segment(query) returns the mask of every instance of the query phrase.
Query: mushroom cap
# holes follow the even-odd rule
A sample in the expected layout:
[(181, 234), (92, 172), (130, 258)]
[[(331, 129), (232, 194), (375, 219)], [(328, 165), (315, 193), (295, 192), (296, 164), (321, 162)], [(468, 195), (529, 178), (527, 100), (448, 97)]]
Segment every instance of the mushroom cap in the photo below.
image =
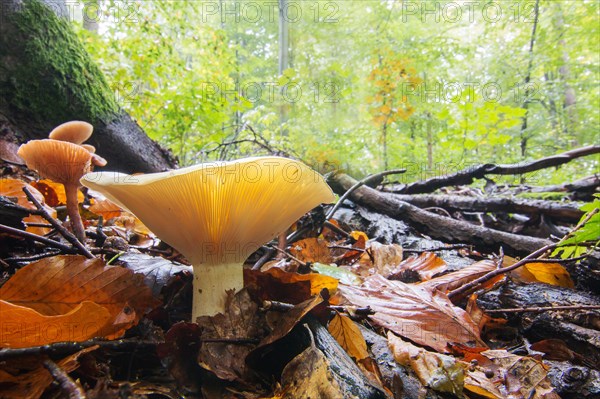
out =
[(62, 124), (56, 127), (50, 132), (49, 137), (51, 139), (64, 141), (76, 144), (81, 144), (91, 137), (93, 130), (93, 126), (87, 122), (81, 121), (71, 121)]
[(243, 263), (250, 254), (277, 235), (287, 229), (294, 221), (319, 204), (333, 202), (335, 197), (321, 175), (300, 162), (282, 157), (255, 157), (229, 162), (211, 162), (166, 172), (142, 175), (129, 175), (112, 172), (95, 172), (84, 176), (80, 182), (85, 186), (101, 192), (108, 198), (132, 212), (155, 234), (180, 252), (193, 264)]
[(36, 170), (41, 177), (50, 179), (56, 182), (64, 184), (75, 184), (79, 185), (79, 179), (85, 174), (91, 172), (91, 164), (92, 154), (87, 150), (78, 145), (69, 142), (50, 139), (45, 139), (41, 140), (32, 140), (20, 146), (17, 154), (24, 159), (29, 169)]

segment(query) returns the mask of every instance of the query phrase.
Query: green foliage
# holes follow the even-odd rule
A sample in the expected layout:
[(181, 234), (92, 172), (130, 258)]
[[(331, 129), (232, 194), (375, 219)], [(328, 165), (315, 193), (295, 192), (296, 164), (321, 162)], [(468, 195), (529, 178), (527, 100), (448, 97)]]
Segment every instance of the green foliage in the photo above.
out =
[(586, 243), (596, 244), (594, 246), (600, 245), (600, 194), (595, 194), (596, 199), (593, 202), (585, 204), (579, 209), (586, 212), (578, 223), (581, 227), (561, 242), (559, 247), (553, 252), (553, 256), (560, 253), (561, 258), (565, 259), (571, 257), (576, 257), (580, 256), (588, 250), (588, 247), (580, 245)]
[[(333, 164), (359, 176), (385, 168), (381, 149), (382, 125), (373, 123), (374, 116), (385, 123), (388, 168), (408, 168), (402, 180), (409, 181), (452, 172), (481, 162), (512, 163), (549, 155), (596, 142), (600, 123), (598, 76), (600, 36), (597, 21), (599, 2), (542, 1), (531, 51), (535, 1), (472, 3), (470, 11), (459, 2), (335, 1), (289, 2), (290, 69), (278, 74), (278, 10), (271, 3), (230, 1), (208, 2), (159, 1), (134, 3), (135, 21), (102, 20), (100, 35), (79, 30), (117, 93), (120, 102), (153, 137), (166, 144), (187, 163), (202, 161), (207, 148), (240, 137), (242, 125), (248, 124), (275, 148), (288, 148), (315, 167), (328, 168)], [(510, 184), (525, 178), (528, 183), (546, 185), (596, 173), (599, 159), (588, 158), (551, 170), (503, 179)], [(262, 149), (246, 147), (227, 153), (233, 157)], [(404, 110), (403, 116), (389, 120), (393, 110)], [(103, 5), (110, 17), (115, 3)], [(384, 80), (395, 89), (382, 92)]]

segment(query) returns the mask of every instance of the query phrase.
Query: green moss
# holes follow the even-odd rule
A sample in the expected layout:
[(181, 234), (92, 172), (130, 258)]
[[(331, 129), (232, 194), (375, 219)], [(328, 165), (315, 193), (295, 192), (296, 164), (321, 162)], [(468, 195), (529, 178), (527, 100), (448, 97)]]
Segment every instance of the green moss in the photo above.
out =
[(528, 199), (547, 200), (559, 201), (565, 199), (568, 193), (562, 192), (524, 192), (517, 194), (517, 197)]
[(17, 62), (10, 72), (10, 83), (4, 82), (0, 91), (11, 91), (11, 93), (1, 93), (7, 98), (12, 108), (17, 108), (20, 112), (44, 123), (55, 125), (74, 118), (84, 119), (93, 123), (109, 120), (118, 110), (118, 105), (102, 73), (92, 60), (66, 20), (59, 18), (49, 9), (37, 0), (24, 0), (22, 11), (12, 14), (11, 19), (15, 27), (15, 37), (10, 39), (22, 41), (14, 46), (19, 50), (14, 50)]

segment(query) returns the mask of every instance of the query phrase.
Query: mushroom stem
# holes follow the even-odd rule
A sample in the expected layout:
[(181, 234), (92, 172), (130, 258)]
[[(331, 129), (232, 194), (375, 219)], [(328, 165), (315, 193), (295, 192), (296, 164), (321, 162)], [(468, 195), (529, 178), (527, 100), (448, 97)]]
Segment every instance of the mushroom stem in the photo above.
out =
[(75, 184), (64, 184), (66, 199), (66, 207), (72, 229), (74, 234), (81, 243), (85, 243), (85, 234), (83, 225), (81, 217), (79, 211), (77, 194), (78, 190), (78, 186)]
[(192, 321), (196, 322), (197, 318), (201, 316), (211, 316), (225, 311), (225, 305), (227, 296), (226, 292), (232, 290), (237, 292), (243, 288), (243, 264), (237, 263), (229, 264), (206, 264), (194, 265), (193, 297), (192, 316)]

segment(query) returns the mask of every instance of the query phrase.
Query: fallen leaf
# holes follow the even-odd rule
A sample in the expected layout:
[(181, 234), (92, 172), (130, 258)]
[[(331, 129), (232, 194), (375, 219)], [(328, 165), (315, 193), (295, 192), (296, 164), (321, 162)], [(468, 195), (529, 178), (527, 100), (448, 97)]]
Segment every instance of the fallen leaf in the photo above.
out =
[(359, 361), (369, 357), (365, 340), (360, 330), (350, 318), (337, 312), (329, 323), (328, 329), (330, 333), (340, 345), (355, 361)]
[[(198, 318), (197, 323), (201, 329), (201, 340), (213, 339), (238, 340), (258, 339), (262, 338), (262, 325), (264, 321), (262, 314), (258, 312), (258, 306), (250, 297), (245, 289), (233, 295), (229, 294), (225, 307), (225, 312), (212, 316), (203, 316)], [(245, 361), (246, 357), (255, 346), (247, 343), (242, 344), (235, 342), (231, 343), (223, 342), (202, 342), (198, 355), (198, 364), (203, 368), (213, 373), (220, 379), (246, 384), (251, 384), (250, 374)]]
[(466, 364), (457, 360), (454, 357), (428, 351), (403, 340), (389, 331), (387, 336), (389, 345), (396, 361), (400, 364), (413, 370), (423, 385), (427, 386), (438, 392), (448, 392), (458, 396), (462, 396)]
[(379, 274), (386, 277), (394, 271), (402, 261), (403, 257), (402, 247), (397, 244), (382, 244), (373, 240), (366, 243), (365, 252), (360, 256), (358, 264), (352, 269), (355, 273), (363, 277), (365, 277), (376, 274)]
[(197, 356), (201, 343), (200, 339), (201, 331), (200, 327), (195, 323), (190, 323), (180, 322), (173, 325), (166, 334), (164, 343), (160, 343), (157, 347), (157, 353), (163, 363), (168, 368), (169, 372), (177, 382), (180, 387), (188, 392), (198, 392), (200, 387), (201, 369), (197, 362)]
[(338, 266), (334, 264), (328, 265), (319, 263), (315, 263), (311, 265), (311, 269), (320, 274), (335, 278), (337, 280), (341, 283), (352, 285), (359, 285), (362, 283), (362, 279), (358, 276), (343, 266)]
[[(37, 208), (28, 199), (23, 190), (26, 186), (35, 199), (41, 203), (46, 211), (54, 218), (56, 218), (56, 210), (46, 205), (44, 201), (44, 196), (34, 187), (18, 179), (6, 178), (2, 178), (0, 181), (0, 195), (8, 197), (12, 197), (17, 199), (17, 204), (28, 209), (34, 210)], [(39, 235), (44, 235), (50, 232), (53, 229), (42, 227), (28, 226), (25, 231)], [(24, 223), (36, 223), (49, 224), (42, 216), (36, 215), (30, 215), (22, 219)]]
[(145, 285), (151, 288), (153, 295), (157, 297), (161, 292), (162, 288), (166, 285), (179, 273), (186, 272), (193, 273), (193, 267), (180, 264), (161, 257), (155, 257), (139, 253), (129, 252), (119, 256), (119, 261), (124, 262), (127, 268), (134, 272), (144, 276)]
[(338, 399), (347, 397), (336, 381), (329, 367), (329, 363), (323, 353), (317, 348), (311, 335), (311, 345), (288, 363), (283, 371), (281, 379), (284, 391), (282, 397), (286, 399)]
[[(62, 205), (66, 205), (66, 195), (64, 185), (53, 181), (48, 179), (44, 179), (36, 182), (31, 183), (43, 196), (46, 202), (49, 206), (54, 207)], [(79, 190), (77, 192), (77, 197), (78, 203), (83, 203), (84, 199), (83, 193)]]
[[(36, 356), (29, 365), (23, 366), (23, 358), (7, 361), (0, 363), (0, 397), (3, 399), (36, 399), (42, 396), (47, 387), (55, 380), (42, 364), (42, 359)], [(77, 352), (55, 363), (68, 374), (79, 367), (78, 359), (83, 355), (97, 349), (98, 345), (95, 345)]]
[(564, 361), (576, 361), (580, 364), (584, 364), (584, 357), (571, 349), (568, 346), (563, 340), (557, 339), (547, 339), (545, 340), (539, 341), (531, 345), (530, 349), (544, 353), (544, 359)]
[(0, 299), (0, 325), (2, 333), (0, 343), (0, 347), (19, 348), (45, 345), (52, 342), (75, 341), (83, 341), (104, 334), (104, 328), (113, 318), (107, 309), (93, 302), (85, 301), (66, 314), (51, 316), (43, 315), (30, 308), (16, 305)]
[[(490, 260), (482, 260), (456, 271), (437, 277), (431, 279), (431, 280), (419, 283), (419, 286), (426, 287), (439, 290), (443, 292), (448, 292), (453, 290), (482, 276), (492, 270), (496, 268), (495, 262)], [(504, 278), (502, 275), (500, 279)]]
[(94, 203), (89, 208), (89, 210), (97, 215), (102, 216), (105, 221), (118, 217), (126, 213), (123, 209), (111, 201), (107, 199), (96, 199)]
[(558, 263), (528, 263), (523, 266), (512, 271), (511, 272), (511, 276), (516, 278), (521, 281), (526, 282), (540, 282), (552, 285), (569, 288), (574, 288), (574, 283), (565, 267)]
[[(100, 258), (88, 259), (82, 256), (60, 255), (33, 262), (17, 271), (0, 289), (0, 299), (15, 305), (32, 309), (44, 316), (55, 316), (68, 314), (87, 300), (107, 309), (111, 317), (110, 323), (104, 327), (103, 335), (108, 338), (118, 337), (127, 329), (136, 324), (145, 312), (158, 305), (158, 301), (153, 298), (149, 288), (144, 285), (142, 276), (122, 267), (106, 266)], [(4, 318), (0, 322), (4, 328)]]
[(334, 278), (321, 274), (316, 273), (302, 274), (287, 271), (274, 267), (263, 272), (259, 271), (244, 269), (244, 278), (245, 286), (249, 286), (252, 291), (262, 300), (273, 300), (296, 304), (306, 300), (316, 295), (320, 294), (323, 289), (327, 289), (330, 294), (334, 293), (338, 285), (338, 280)]
[(447, 343), (475, 344), (481, 346), (486, 346), (480, 339), (477, 326), (466, 312), (460, 308), (453, 305), (446, 295), (436, 290), (417, 285), (411, 285), (396, 281), (390, 281), (379, 275), (374, 275), (366, 279), (362, 287), (355, 287), (341, 284), (339, 290), (346, 299), (356, 306), (363, 307), (369, 306), (375, 313), (368, 317), (375, 323), (417, 343), (430, 347), (440, 352), (448, 352)]
[(442, 273), (447, 270), (447, 265), (445, 261), (432, 252), (424, 252), (417, 256), (413, 255), (402, 261), (395, 270), (390, 273), (386, 278), (393, 280), (397, 280), (396, 276), (408, 270), (416, 272), (419, 274), (421, 281), (429, 280), (436, 274)]
[(327, 245), (328, 245), (327, 241), (323, 239), (313, 238), (307, 238), (296, 242), (291, 245), (289, 250), (292, 255), (305, 263), (311, 263), (318, 262), (327, 264), (333, 262), (333, 258), (330, 250)]

